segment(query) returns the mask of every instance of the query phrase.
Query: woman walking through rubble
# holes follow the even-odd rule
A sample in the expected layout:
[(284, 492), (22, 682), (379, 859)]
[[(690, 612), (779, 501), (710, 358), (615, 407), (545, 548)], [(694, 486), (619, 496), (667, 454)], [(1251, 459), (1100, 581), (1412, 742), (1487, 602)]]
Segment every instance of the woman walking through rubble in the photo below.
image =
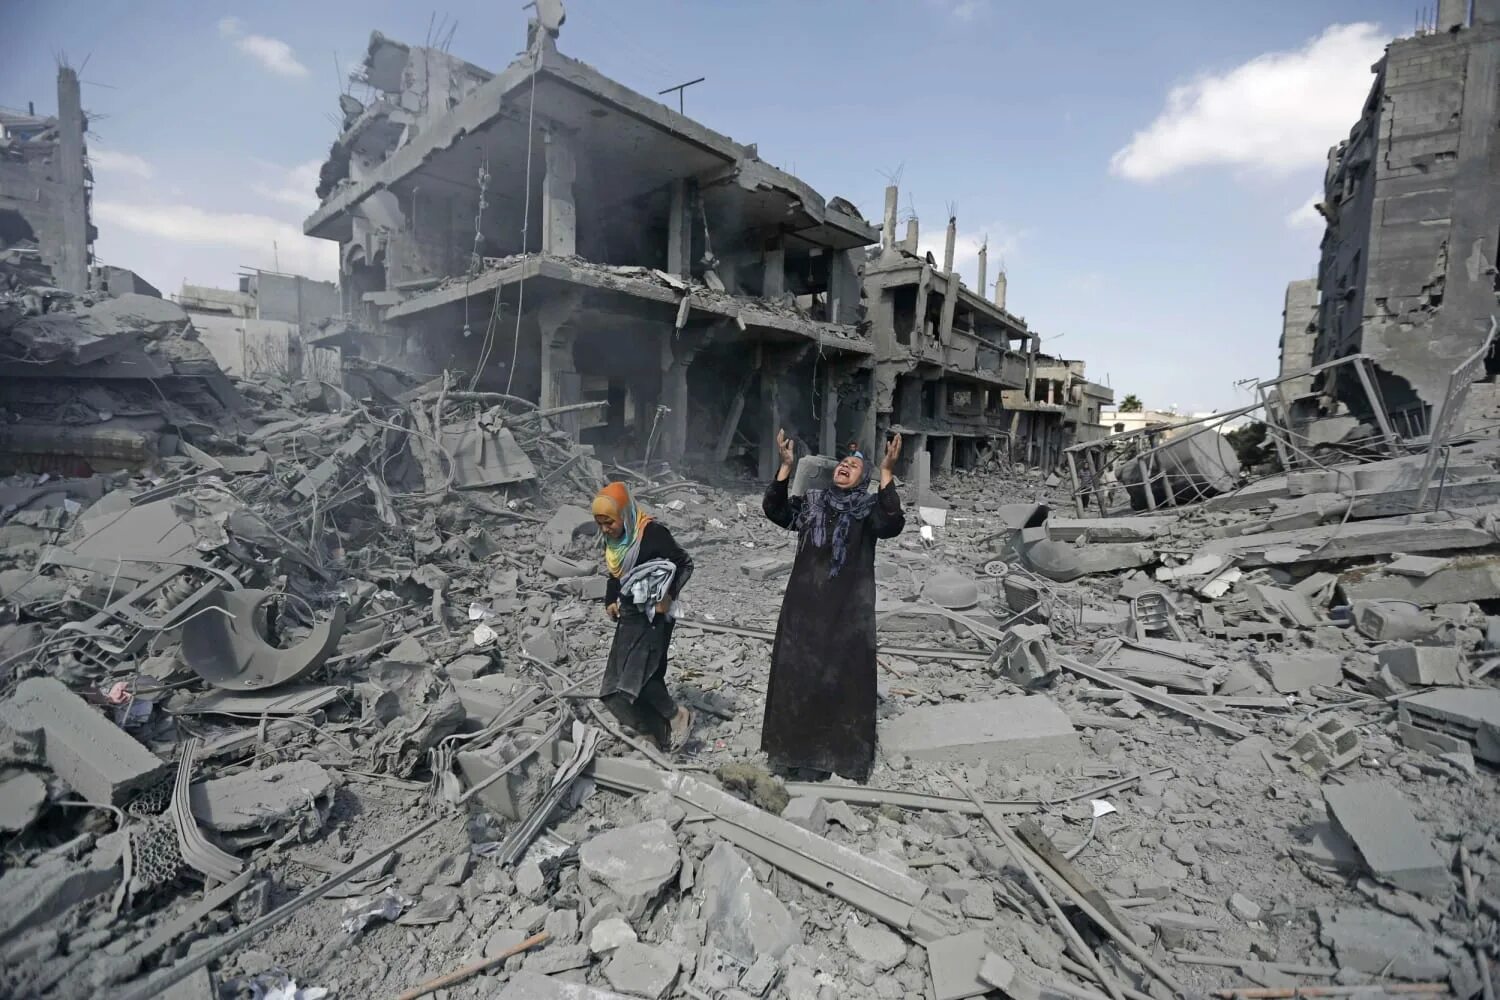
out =
[(601, 689), (601, 701), (623, 724), (654, 739), (663, 750), (678, 749), (686, 740), (692, 725), (692, 713), (674, 703), (665, 681), (670, 641), (675, 617), (674, 603), (693, 572), (693, 561), (665, 527), (638, 508), (624, 483), (612, 482), (597, 493), (591, 509), (602, 538), (608, 578), (604, 603), (607, 612), (617, 623)]
[(804, 498), (790, 498), (788, 492), (796, 445), (778, 430), (777, 443), (782, 465), (764, 497), (763, 510), (772, 523), (799, 533), (795, 562), (783, 601), (772, 654), (761, 746), (773, 767), (784, 771), (799, 768), (865, 782), (873, 765), (876, 742), (876, 640), (874, 559), (876, 540), (896, 537), (904, 528), (904, 516), (893, 483), (893, 470), (902, 445), (899, 433), (888, 441), (880, 467), (880, 490), (870, 493), (871, 466), (861, 451), (853, 451), (834, 469), (832, 489), (808, 491)]

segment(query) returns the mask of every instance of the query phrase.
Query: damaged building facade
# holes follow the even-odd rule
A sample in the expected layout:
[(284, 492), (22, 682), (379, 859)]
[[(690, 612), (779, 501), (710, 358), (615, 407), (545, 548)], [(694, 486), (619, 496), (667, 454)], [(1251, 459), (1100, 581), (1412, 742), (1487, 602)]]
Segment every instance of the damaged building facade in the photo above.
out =
[(304, 223), (307, 235), (339, 241), (344, 315), (360, 329), (340, 342), (375, 359), (434, 375), (446, 368), (463, 371), (469, 388), (503, 391), (553, 407), (580, 407), (567, 421), (582, 440), (609, 453), (676, 461), (688, 456), (740, 462), (765, 477), (775, 468), (774, 435), (780, 426), (823, 455), (891, 429), (913, 437), (901, 471), (924, 482), (928, 471), (971, 466), (998, 448), (1037, 464), (1055, 460), (1079, 420), (1097, 425), (1098, 402), (1088, 405), (1078, 362), (1050, 382), (1038, 377), (1038, 340), (1004, 306), (1004, 275), (993, 302), (965, 287), (953, 269), (953, 230), (943, 268), (918, 256), (913, 234), (897, 243), (892, 189), (882, 232), (844, 198), (828, 199), (742, 145), (558, 52), (553, 32), (534, 29), (529, 51), (496, 76), (438, 50), (372, 36), (359, 78), (376, 95), (368, 104), (343, 96), (344, 128), (321, 175), (322, 206)]
[(472, 388), (508, 392), (554, 407), (608, 401), (608, 408), (580, 409), (568, 422), (584, 441), (615, 452), (677, 460), (686, 454), (742, 455), (765, 476), (774, 468), (774, 430), (780, 425), (820, 451), (875, 434), (868, 401), (874, 347), (861, 329), (859, 258), (879, 233), (844, 199), (826, 200), (806, 184), (760, 159), (755, 152), (557, 52), (552, 32), (536, 29), (528, 52), (496, 76), (436, 51), (372, 36), (362, 74), (377, 96), (368, 106), (345, 96), (346, 126), (323, 173), (324, 204), (304, 223), (307, 235), (339, 241), (345, 309), (369, 329), (360, 350), (417, 371), (464, 370)]
[[(1363, 354), (1375, 368), (1375, 393), (1365, 388), (1361, 365), (1341, 365), (1282, 387), (1293, 424), (1305, 427), (1320, 418), (1340, 434), (1369, 419), (1373, 408), (1383, 408), (1396, 434), (1410, 438), (1425, 436), (1442, 405), (1453, 371), (1487, 344), (1492, 317), (1500, 312), (1496, 266), (1500, 212), (1500, 0), (1475, 0), (1471, 19), (1467, 0), (1442, 0), (1431, 28), (1392, 42), (1374, 69), (1375, 79), (1361, 116), (1346, 141), (1331, 151), (1320, 210), (1327, 221), (1316, 282), (1294, 282), (1288, 289), (1282, 348), (1282, 375)], [(1493, 422), (1500, 408), (1499, 366), (1491, 352), (1479, 382), (1471, 387), (1462, 421), (1475, 426)]]
[(31, 258), (52, 272), (59, 288), (76, 294), (88, 289), (95, 231), (89, 217), (91, 175), (86, 160), (85, 133), (88, 125), (81, 106), (79, 81), (76, 71), (66, 65), (59, 70), (57, 86), (58, 115), (36, 116), (34, 106), (23, 112), (0, 108), (0, 250)]

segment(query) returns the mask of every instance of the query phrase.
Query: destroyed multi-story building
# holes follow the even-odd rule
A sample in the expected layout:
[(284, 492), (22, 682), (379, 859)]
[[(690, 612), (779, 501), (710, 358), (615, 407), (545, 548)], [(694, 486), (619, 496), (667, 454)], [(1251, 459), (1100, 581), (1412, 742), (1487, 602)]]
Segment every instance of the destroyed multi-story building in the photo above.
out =
[(528, 52), (496, 76), (435, 50), (372, 36), (361, 75), (376, 96), (367, 105), (345, 96), (346, 126), (323, 173), (324, 203), (304, 223), (307, 235), (339, 241), (345, 305), (372, 329), (360, 348), (419, 371), (464, 370), (475, 388), (507, 391), (553, 407), (608, 401), (568, 417), (584, 441), (675, 461), (688, 452), (749, 454), (767, 476), (774, 462), (774, 431), (781, 426), (826, 453), (838, 442), (874, 437), (873, 415), (866, 403), (873, 345), (860, 329), (859, 256), (879, 235), (846, 200), (826, 200), (800, 180), (760, 159), (754, 147), (738, 143), (558, 52), (551, 31), (535, 30)]
[(902, 470), (925, 483), (926, 470), (971, 465), (993, 448), (1035, 440), (1032, 461), (1055, 460), (1069, 415), (1097, 425), (1097, 399), (1089, 406), (1071, 368), (1061, 398), (1037, 396), (1036, 339), (1004, 306), (1004, 275), (994, 302), (966, 288), (952, 269), (952, 231), (943, 269), (895, 240), (894, 202), (888, 203), (883, 237), (848, 200), (824, 197), (756, 152), (558, 52), (554, 32), (534, 27), (528, 52), (496, 76), (437, 49), (405, 45), (374, 33), (358, 77), (372, 92), (369, 101), (343, 96), (344, 127), (321, 174), (321, 206), (303, 226), (307, 235), (339, 241), (344, 314), (362, 327), (358, 337), (340, 334), (345, 347), (422, 372), (461, 371), (471, 388), (506, 391), (553, 407), (578, 407), (567, 422), (583, 441), (618, 452), (676, 461), (690, 453), (722, 461), (739, 454), (764, 477), (775, 467), (774, 432), (782, 427), (821, 454), (891, 429), (911, 435)]
[(38, 117), (33, 104), (24, 112), (0, 108), (0, 250), (36, 257), (36, 262), (50, 270), (59, 288), (78, 294), (89, 288), (92, 246), (96, 233), (90, 221), (91, 174), (86, 159), (85, 133), (88, 125), (81, 105), (79, 80), (76, 71), (66, 65), (59, 69), (57, 85), (58, 115)]
[(909, 439), (909, 453), (924, 470), (917, 471), (918, 483), (925, 481), (925, 471), (975, 466), (988, 450), (1014, 445), (1016, 427), (1001, 398), (1004, 391), (1024, 392), (1028, 384), (1033, 338), (1024, 321), (1004, 309), (1006, 279), (1002, 273), (996, 285), (996, 301), (985, 299), (987, 249), (979, 250), (977, 292), (966, 287), (954, 267), (956, 220), (949, 218), (942, 267), (918, 249), (919, 222), (910, 217), (904, 240), (896, 240), (898, 189), (893, 185), (887, 188), (880, 250), (863, 264), (863, 287), (876, 347), (875, 407), (881, 427), (902, 431)]
[[(1500, 216), (1500, 0), (1474, 0), (1471, 20), (1468, 0), (1440, 0), (1435, 22), (1411, 37), (1396, 39), (1373, 68), (1375, 79), (1359, 120), (1346, 140), (1330, 152), (1323, 197), (1317, 208), (1327, 221), (1316, 282), (1295, 282), (1288, 288), (1282, 348), (1282, 376), (1360, 355), (1370, 358), (1376, 376), (1370, 380), (1361, 364), (1334, 366), (1280, 388), (1292, 423), (1304, 427), (1320, 417), (1342, 433), (1382, 409), (1396, 435), (1423, 438), (1443, 405), (1454, 370), (1485, 347), (1493, 316), (1500, 312), (1496, 266)], [(1473, 425), (1492, 423), (1500, 408), (1499, 364), (1491, 351), (1461, 419)]]

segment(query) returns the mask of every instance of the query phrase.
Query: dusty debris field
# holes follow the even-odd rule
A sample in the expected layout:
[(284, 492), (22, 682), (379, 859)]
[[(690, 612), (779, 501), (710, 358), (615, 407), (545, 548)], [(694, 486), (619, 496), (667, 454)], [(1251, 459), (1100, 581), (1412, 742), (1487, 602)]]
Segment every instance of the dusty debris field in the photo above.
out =
[[(1447, 510), (1408, 517), (1381, 507), (1422, 455), (1363, 466), (1377, 492), (1340, 494), (1338, 472), (1274, 476), (1196, 507), (1131, 518), (1083, 519), (1035, 471), (990, 469), (941, 479), (902, 537), (879, 550), (881, 757), (869, 784), (782, 781), (765, 773), (758, 740), (770, 641), (795, 539), (760, 516), (760, 482), (606, 468), (527, 402), (370, 371), (363, 396), (263, 380), (213, 404), (218, 431), (137, 473), (4, 481), (0, 826), (5, 830), (0, 994), (19, 997), (391, 997), (462, 972), (432, 995), (455, 997), (1173, 997), (1227, 990), (1492, 994), (1497, 739), (1495, 584), (1494, 445), (1459, 446), (1450, 458)], [(607, 476), (626, 476), (697, 561), (673, 647), (672, 685), (698, 719), (689, 746), (670, 759), (621, 734), (588, 696), (610, 642), (587, 499)], [(174, 324), (158, 317), (147, 335), (169, 345)], [(180, 386), (176, 406), (207, 405)]]

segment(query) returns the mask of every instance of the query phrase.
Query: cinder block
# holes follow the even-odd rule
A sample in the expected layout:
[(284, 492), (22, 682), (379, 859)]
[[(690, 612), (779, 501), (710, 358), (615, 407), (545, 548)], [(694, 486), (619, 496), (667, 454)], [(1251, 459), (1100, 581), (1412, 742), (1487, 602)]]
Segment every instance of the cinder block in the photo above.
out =
[(1382, 649), (1378, 654), (1379, 659), (1399, 680), (1412, 685), (1456, 685), (1463, 682), (1460, 666), (1460, 656), (1456, 647), (1401, 645)]
[(0, 706), (0, 720), (18, 733), (38, 734), (49, 768), (72, 789), (90, 803), (122, 805), (136, 794), (162, 781), (170, 767), (55, 678), (34, 678), (21, 682), (10, 701)]
[(1392, 786), (1380, 781), (1364, 781), (1341, 786), (1325, 785), (1322, 792), (1331, 822), (1352, 841), (1371, 872), (1401, 889), (1428, 896), (1445, 896), (1451, 888), (1443, 859), (1433, 847), (1429, 835), (1416, 820), (1401, 793)]
[(836, 459), (819, 455), (808, 455), (799, 460), (788, 493), (794, 497), (804, 496), (810, 489), (828, 489), (832, 487), (832, 474), (838, 463)]
[(887, 751), (915, 759), (961, 763), (989, 762), (1017, 770), (1033, 771), (1065, 768), (1075, 765), (1083, 752), (1081, 742), (1066, 714), (1050, 699), (1041, 695), (1005, 697), (985, 702), (952, 703), (914, 708), (881, 724), (880, 741)]

